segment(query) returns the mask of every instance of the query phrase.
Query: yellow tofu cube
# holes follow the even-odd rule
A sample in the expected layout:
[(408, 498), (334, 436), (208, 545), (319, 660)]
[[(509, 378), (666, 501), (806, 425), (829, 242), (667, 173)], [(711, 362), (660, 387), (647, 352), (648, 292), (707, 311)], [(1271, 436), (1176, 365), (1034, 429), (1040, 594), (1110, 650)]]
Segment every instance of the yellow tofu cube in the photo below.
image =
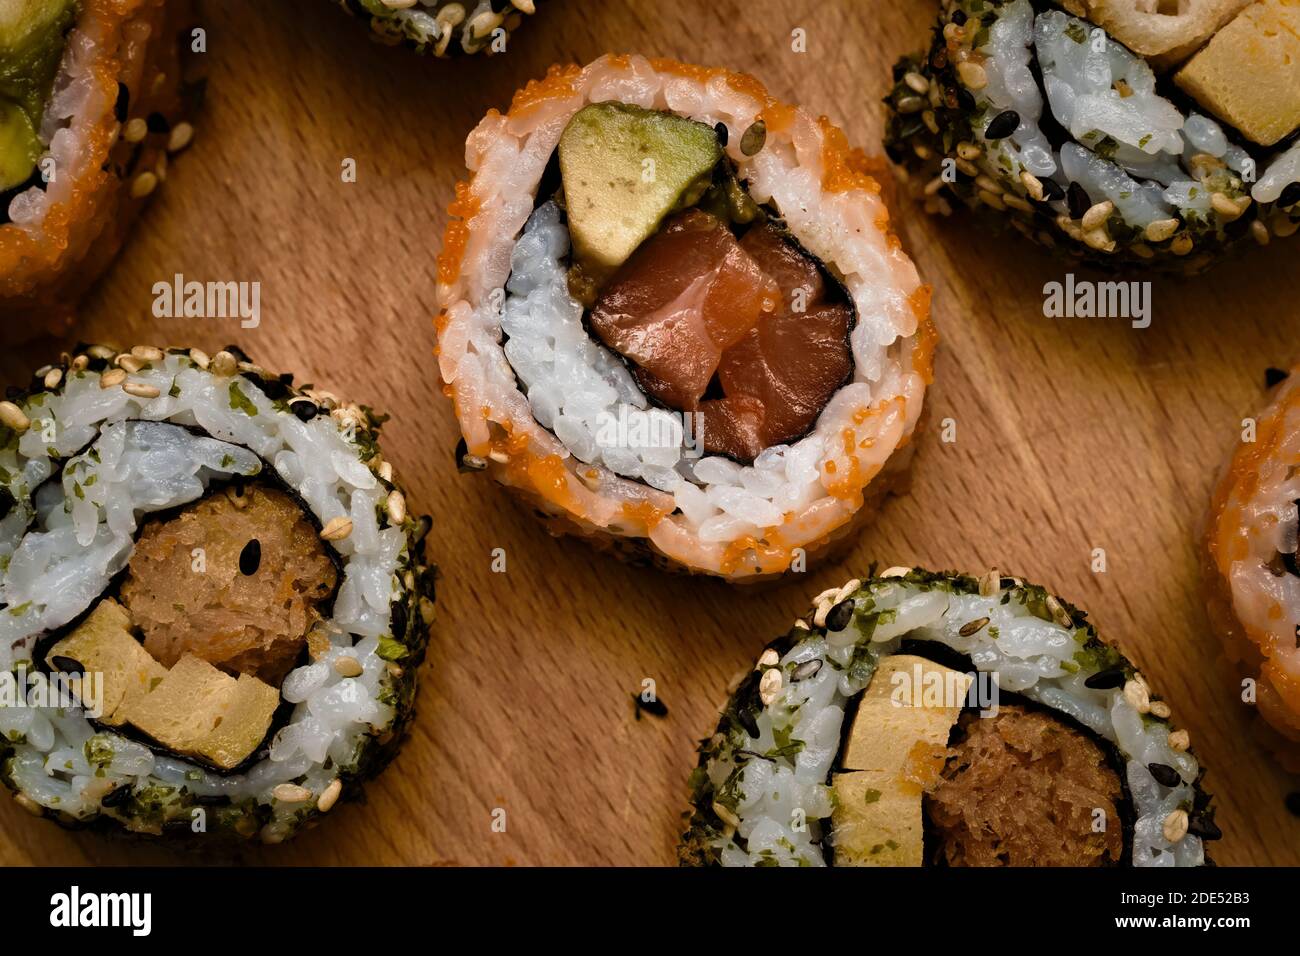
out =
[(922, 866), (923, 860), (922, 790), (915, 784), (898, 778), (897, 774), (881, 771), (856, 771), (833, 774), (832, 782), (835, 798), (832, 820), (835, 861), (836, 866)]
[(1300, 126), (1300, 0), (1257, 0), (1230, 22), (1175, 75), (1176, 83), (1210, 113), (1239, 130), (1247, 138), (1260, 145), (1272, 146)]
[(124, 608), (111, 599), (102, 600), (75, 630), (48, 650), (45, 658), (57, 668), (56, 658), (66, 658), (80, 664), (83, 670), (83, 701), (88, 708), (92, 706), (91, 681), (98, 682), (100, 718), (105, 724), (116, 725), (123, 723), (123, 712), (153, 689), (167, 674), (167, 669), (153, 659), (132, 634), (130, 617)]

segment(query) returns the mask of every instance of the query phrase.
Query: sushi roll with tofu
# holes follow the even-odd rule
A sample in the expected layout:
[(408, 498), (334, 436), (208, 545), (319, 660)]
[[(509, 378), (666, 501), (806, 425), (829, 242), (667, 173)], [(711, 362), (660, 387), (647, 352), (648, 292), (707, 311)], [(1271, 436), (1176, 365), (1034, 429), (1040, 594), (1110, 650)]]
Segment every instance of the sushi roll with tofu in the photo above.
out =
[(1295, 371), (1274, 384), (1270, 404), (1255, 419), (1226, 466), (1213, 495), (1206, 535), (1206, 583), (1210, 618), (1224, 644), (1226, 655), (1237, 667), (1257, 713), (1262, 740), (1290, 772), (1300, 772), (1300, 565), (1297, 561), (1300, 489), (1296, 465), (1300, 460), (1300, 375)]
[(1296, 232), (1300, 212), (1300, 0), (1186, 0), (1156, 7), (1133, 0), (944, 0), (929, 51), (899, 61), (888, 97), (887, 151), (931, 211), (949, 214), (955, 201), (996, 217), (1041, 244), (1101, 268), (1149, 267), (1172, 272), (1199, 272), (1242, 239), (1263, 245)]
[(585, 68), (558, 67), (517, 94), (507, 114), (491, 111), (468, 138), (469, 181), (458, 187), (438, 267), (438, 362), (464, 438), (457, 456), (463, 469), (488, 472), (531, 504), (556, 533), (575, 533), (627, 557), (733, 580), (751, 580), (797, 569), (870, 516), (907, 461), (929, 380), (935, 334), (929, 318), (929, 294), (893, 233), (868, 162), (829, 121), (775, 100), (750, 76), (637, 56), (605, 56)]
[(823, 592), (787, 635), (770, 644), (731, 696), (714, 735), (701, 743), (698, 769), (692, 774), (690, 819), (678, 852), (683, 865), (764, 866), (1194, 866), (1206, 863), (1205, 842), (1220, 836), (1187, 731), (1173, 729), (1169, 709), (1131, 662), (1098, 636), (1081, 611), (1034, 585), (991, 571), (979, 578), (897, 568)]
[(284, 840), (329, 810), (387, 764), (412, 716), (417, 678), (433, 613), (433, 570), (422, 553), (429, 520), (412, 516), (377, 443), (382, 416), (258, 367), (235, 348), (215, 354), (140, 346), (123, 353), (94, 345), (41, 370), (28, 390), (0, 404), (0, 777), (28, 811), (71, 825), (95, 825), (137, 834)]
[(344, 10), (369, 23), (372, 39), (387, 45), (403, 45), (419, 53), (442, 57), (480, 53), (488, 55), (504, 50), (510, 36), (521, 24), (526, 15), (534, 14), (537, 0), (333, 0)]
[(189, 49), (190, 4), (176, 0), (11, 0), (0, 4), (0, 342), (64, 329), (80, 296), (96, 280), (119, 249), (133, 220), (166, 176), (168, 157), (188, 145), (194, 131), (185, 116), (201, 87), (182, 80), (181, 52)]

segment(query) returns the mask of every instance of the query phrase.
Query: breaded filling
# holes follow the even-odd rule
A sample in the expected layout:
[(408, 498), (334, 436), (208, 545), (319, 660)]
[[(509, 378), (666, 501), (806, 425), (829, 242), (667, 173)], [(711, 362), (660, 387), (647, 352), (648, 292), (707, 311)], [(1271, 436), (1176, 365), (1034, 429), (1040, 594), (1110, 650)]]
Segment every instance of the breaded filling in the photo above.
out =
[(942, 842), (941, 861), (954, 866), (1098, 866), (1119, 863), (1123, 845), (1122, 825), (1115, 805), (1123, 798), (1120, 781), (1100, 746), (1087, 736), (1044, 713), (1007, 704), (994, 717), (982, 718), (971, 711), (963, 714), (954, 733), (955, 740), (936, 789), (925, 800), (927, 819)]
[(238, 494), (234, 489), (212, 494), (168, 520), (149, 523), (139, 536), (120, 596), (143, 635), (146, 651), (168, 668), (189, 653), (232, 674), (249, 674), (278, 687), (301, 653), (318, 606), (333, 593), (338, 574), (315, 527), (307, 520), (300, 505), (284, 492), (265, 485), (251, 485)]

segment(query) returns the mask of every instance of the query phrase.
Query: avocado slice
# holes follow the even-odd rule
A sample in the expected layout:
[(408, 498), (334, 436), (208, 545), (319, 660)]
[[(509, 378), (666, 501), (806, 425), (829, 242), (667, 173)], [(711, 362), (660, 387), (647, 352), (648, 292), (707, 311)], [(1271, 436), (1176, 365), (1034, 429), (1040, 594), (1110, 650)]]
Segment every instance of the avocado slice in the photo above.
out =
[(614, 273), (671, 212), (694, 205), (710, 185), (713, 170), (723, 154), (714, 128), (670, 113), (613, 102), (586, 105), (573, 116), (560, 138), (558, 150), (564, 197), (575, 258), (589, 276), (606, 277)]
[(37, 136), (46, 100), (62, 57), (66, 34), (77, 16), (77, 0), (0, 0), (0, 191), (11, 189), (29, 179), (44, 147)]

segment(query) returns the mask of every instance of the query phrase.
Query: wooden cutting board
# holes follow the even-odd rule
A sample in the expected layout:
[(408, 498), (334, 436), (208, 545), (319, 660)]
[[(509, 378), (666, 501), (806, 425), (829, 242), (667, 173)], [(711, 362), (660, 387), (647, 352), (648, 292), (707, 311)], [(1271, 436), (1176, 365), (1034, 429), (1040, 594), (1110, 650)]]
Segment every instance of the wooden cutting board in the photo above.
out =
[[(1121, 642), (1168, 700), (1206, 765), (1225, 837), (1214, 853), (1222, 864), (1300, 864), (1300, 821), (1283, 804), (1300, 783), (1278, 771), (1251, 737), (1250, 718), (1203, 614), (1196, 538), (1214, 475), (1262, 393), (1264, 368), (1295, 359), (1298, 245), (1257, 249), (1200, 279), (1155, 281), (1153, 324), (1140, 331), (1119, 320), (1043, 318), (1043, 286), (1066, 270), (1039, 250), (996, 236), (967, 215), (932, 220), (910, 203), (894, 204), (899, 231), (934, 293), (934, 312), (943, 340), (909, 494), (892, 500), (841, 561), (760, 591), (628, 567), (574, 542), (553, 540), (486, 478), (459, 475), (452, 459), (458, 432), (433, 370), (434, 259), (454, 181), (463, 176), (464, 138), (483, 113), (556, 61), (587, 61), (608, 50), (665, 55), (753, 72), (778, 96), (834, 118), (857, 144), (879, 151), (884, 87), (896, 56), (925, 42), (933, 0), (624, 0), (544, 3), (502, 57), (437, 63), (367, 42), (363, 28), (322, 0), (208, 2), (210, 96), (193, 146), (179, 158), (115, 267), (86, 302), (76, 337), (117, 343), (240, 345), (262, 363), (392, 412), (385, 447), (418, 508), (436, 516), (429, 546), (442, 568), (438, 617), (413, 732), (396, 764), (368, 788), (368, 804), (339, 807), (322, 827), (282, 847), (245, 849), (234, 858), (254, 864), (672, 864), (695, 740), (710, 733), (730, 679), (822, 589), (862, 572), (871, 561), (981, 571), (993, 565), (1041, 582), (1088, 609), (1103, 633)], [(0, 864), (193, 863), (194, 857), (57, 828), (0, 799)], [(246, 331), (234, 321), (153, 319), (151, 286), (179, 272), (188, 279), (262, 282), (262, 324)], [(76, 340), (73, 335), (4, 353), (0, 380), (19, 383)], [(669, 715), (635, 720), (631, 696), (650, 677)], [(807, 53), (791, 51), (791, 30), (805, 30)], [(939, 441), (943, 419), (956, 421), (956, 442)], [(357, 182), (341, 182), (344, 159), (356, 159)], [(1091, 571), (1094, 548), (1106, 549), (1106, 573)], [(506, 573), (492, 572), (492, 550), (505, 551)]]

